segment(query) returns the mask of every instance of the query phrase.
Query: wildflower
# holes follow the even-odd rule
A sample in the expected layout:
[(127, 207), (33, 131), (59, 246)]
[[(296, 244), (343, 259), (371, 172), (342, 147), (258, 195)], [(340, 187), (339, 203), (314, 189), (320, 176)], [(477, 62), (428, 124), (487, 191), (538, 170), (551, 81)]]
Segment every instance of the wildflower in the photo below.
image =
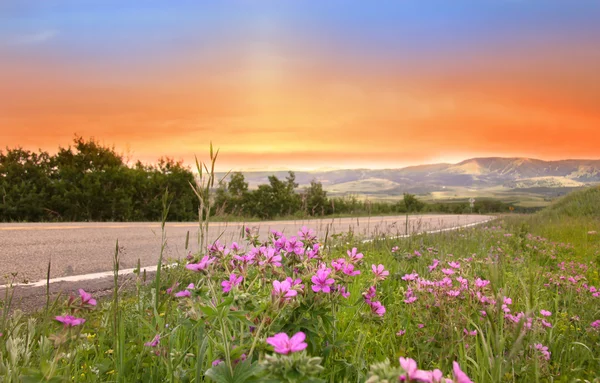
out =
[(191, 263), (186, 265), (186, 268), (190, 270), (198, 272), (201, 271), (205, 270), (210, 264), (214, 262), (215, 258), (207, 255), (206, 255), (197, 263)]
[(291, 288), (297, 291), (302, 292), (304, 288), (304, 284), (302, 284), (302, 279), (299, 278), (295, 279), (290, 278), (292, 277), (287, 277), (286, 280), (290, 285)]
[(306, 254), (309, 260), (310, 259), (317, 258), (319, 255), (319, 250), (320, 246), (317, 242), (317, 244), (314, 244), (312, 250), (308, 250), (306, 253)]
[(403, 336), (406, 332), (407, 331), (400, 329), (402, 330), (400, 330), (395, 334), (398, 336)]
[(436, 269), (439, 264), (439, 260), (435, 259), (433, 259), (433, 261), (432, 265), (428, 266), (430, 272), (431, 272), (435, 269)]
[(448, 262), (448, 264), (451, 268), (455, 269), (459, 269), (460, 267), (460, 263), (458, 262)]
[(78, 291), (80, 295), (82, 301), (82, 305), (88, 304), (92, 306), (96, 306), (97, 302), (96, 300), (92, 298), (92, 295), (86, 292), (82, 289), (79, 289)]
[(259, 262), (259, 265), (271, 265), (276, 267), (280, 267), (282, 266), (281, 262), (282, 258), (278, 253), (276, 249), (272, 248), (263, 248), (263, 253), (265, 257), (265, 260)]
[(336, 260), (333, 260), (331, 263), (332, 268), (336, 271), (340, 271), (343, 269), (345, 262), (346, 262), (344, 258), (340, 258)]
[(304, 244), (295, 237), (291, 237), (288, 241), (286, 241), (284, 248), (287, 253), (293, 253), (297, 255), (303, 255), (304, 253)]
[(474, 383), (470, 379), (461, 369), (459, 365), (456, 361), (453, 361), (453, 371), (456, 382), (457, 383)]
[(187, 290), (183, 290), (178, 292), (175, 294), (175, 297), (191, 297), (191, 292)]
[(222, 284), (223, 291), (224, 293), (228, 293), (232, 288), (240, 284), (243, 279), (243, 277), (241, 276), (237, 276), (233, 273), (232, 272), (228, 281), (222, 281), (221, 286)]
[(404, 300), (404, 301), (406, 304), (410, 304), (414, 302), (418, 299), (416, 296), (411, 296)]
[(552, 315), (553, 314), (549, 311), (545, 310), (540, 310), (540, 314), (547, 317)]
[(402, 278), (402, 280), (408, 281), (412, 281), (416, 280), (419, 276), (417, 273), (413, 273), (411, 274), (405, 274)]
[(186, 289), (190, 289), (191, 290), (195, 289), (195, 287), (194, 283), (190, 283), (186, 288)]
[(377, 281), (378, 280), (385, 280), (388, 275), (389, 275), (389, 271), (385, 270), (384, 265), (380, 264), (378, 266), (372, 265), (372, 270), (375, 275)]
[(456, 297), (460, 295), (460, 290), (451, 290), (447, 292), (447, 295), (451, 297)]
[(426, 382), (431, 382), (431, 377), (429, 372), (417, 369), (417, 362), (413, 359), (400, 357), (399, 359), (400, 365), (407, 375), (400, 375), (400, 382), (405, 380), (409, 381)]
[(291, 288), (291, 284), (290, 282), (286, 280), (282, 282), (276, 280), (274, 281), (273, 282), (273, 290), (272, 294), (277, 296), (281, 296), (286, 298), (290, 298), (297, 295), (297, 291), (292, 289)]
[(483, 288), (491, 283), (490, 282), (489, 280), (482, 280), (481, 278), (477, 278), (475, 281), (475, 286), (478, 288)]
[(296, 352), (304, 350), (307, 346), (307, 343), (304, 342), (306, 335), (302, 332), (298, 332), (290, 338), (287, 334), (283, 333), (279, 333), (271, 337), (267, 338), (266, 342), (274, 347), (274, 352), (281, 354), (287, 354), (291, 352)]
[(415, 250), (414, 253), (415, 256), (420, 257), (423, 255), (417, 250)]
[(424, 328), (426, 326), (423, 324), (419, 324), (416, 326), (420, 329)]
[(147, 341), (144, 345), (148, 347), (154, 347), (158, 346), (158, 345), (160, 341), (160, 334), (156, 334), (152, 341), (148, 342)]
[(359, 262), (363, 257), (363, 254), (357, 252), (357, 248), (352, 248), (352, 250), (348, 250), (347, 253), (350, 259), (350, 262), (355, 263)]
[(347, 299), (350, 295), (350, 293), (346, 291), (346, 290), (345, 286), (339, 285), (337, 285), (336, 288), (337, 292), (340, 293), (341, 296)]
[(221, 359), (216, 359), (212, 362), (212, 366), (214, 367), (220, 364), (221, 363), (223, 363), (223, 360)]
[(55, 319), (56, 320), (64, 324), (65, 327), (72, 327), (77, 326), (83, 324), (86, 320), (82, 318), (77, 318), (73, 316), (69, 315), (66, 315), (62, 316), (56, 316)]
[(376, 295), (376, 287), (374, 286), (370, 286), (367, 292), (363, 293), (363, 296), (367, 304), (370, 304), (371, 299), (373, 299)]
[(544, 359), (549, 360), (551, 355), (551, 352), (548, 351), (548, 347), (546, 346), (544, 346), (540, 343), (538, 343), (534, 345), (534, 348), (538, 350), (543, 355)]
[(503, 299), (503, 303), (506, 305), (508, 305), (512, 304), (512, 299), (507, 297), (504, 297)]
[(316, 275), (312, 276), (311, 280), (313, 283), (312, 289), (315, 293), (321, 291), (325, 293), (330, 293), (331, 289), (330, 286), (336, 281), (332, 278), (328, 278), (330, 273), (332, 269), (327, 268), (323, 269), (318, 269)]
[(315, 241), (316, 239), (315, 231), (305, 226), (303, 226), (297, 234), (303, 240), (309, 242)]
[(370, 303), (371, 309), (373, 313), (379, 315), (379, 316), (383, 316), (385, 314), (386, 310), (385, 306), (382, 305), (381, 302), (377, 301)]
[(392, 246), (391, 252), (393, 253), (397, 252), (399, 248), (398, 246), (394, 246), (393, 248)]
[(543, 326), (548, 328), (552, 328), (552, 324), (550, 322), (546, 322), (548, 321), (542, 319), (541, 322)]
[(441, 272), (447, 275), (451, 275), (455, 273), (456, 272), (452, 269), (444, 268), (440, 271), (443, 271)]
[(361, 273), (360, 270), (354, 270), (354, 264), (348, 263), (346, 263), (343, 268), (343, 273), (350, 276), (355, 276), (360, 274)]
[(591, 327), (596, 328), (600, 328), (600, 320), (597, 320), (593, 322), (590, 325)]
[(464, 334), (470, 336), (476, 336), (477, 334), (477, 330), (469, 331), (465, 328), (464, 327), (463, 332)]

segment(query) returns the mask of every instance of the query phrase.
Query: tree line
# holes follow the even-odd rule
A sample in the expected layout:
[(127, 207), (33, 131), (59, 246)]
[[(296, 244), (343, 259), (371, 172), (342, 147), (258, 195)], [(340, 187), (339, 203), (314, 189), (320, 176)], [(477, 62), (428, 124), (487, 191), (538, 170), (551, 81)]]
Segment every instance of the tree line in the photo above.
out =
[[(174, 221), (192, 221), (198, 219), (198, 200), (191, 186), (195, 181), (194, 172), (180, 161), (162, 157), (154, 166), (137, 161), (132, 166), (113, 148), (104, 146), (93, 139), (86, 140), (76, 136), (72, 146), (61, 148), (53, 155), (41, 150), (37, 152), (17, 148), (0, 151), (0, 222), (70, 221), (160, 221), (163, 208), (162, 198), (167, 189), (170, 205), (168, 219)], [(242, 173), (236, 172), (220, 182), (213, 192), (211, 216), (269, 219), (280, 217), (304, 217), (308, 216), (400, 214), (414, 212), (439, 212), (460, 214), (472, 212), (468, 203), (424, 203), (411, 194), (404, 194), (403, 198), (394, 203), (358, 199), (356, 196), (329, 197), (319, 181), (313, 181), (306, 187), (299, 189), (293, 171), (284, 180), (270, 175), (268, 183), (251, 190)], [(484, 213), (508, 211), (508, 205), (495, 200), (481, 200), (476, 203), (473, 212)]]

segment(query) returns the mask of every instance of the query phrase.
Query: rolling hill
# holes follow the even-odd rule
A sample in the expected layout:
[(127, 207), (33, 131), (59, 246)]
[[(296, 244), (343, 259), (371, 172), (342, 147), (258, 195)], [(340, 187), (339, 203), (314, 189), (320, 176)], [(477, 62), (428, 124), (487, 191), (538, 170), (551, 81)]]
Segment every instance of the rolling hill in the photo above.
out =
[[(473, 158), (454, 164), (445, 163), (415, 166), (393, 169), (350, 169), (308, 172), (304, 171), (295, 172), (297, 181), (301, 188), (309, 184), (313, 179), (320, 182), (330, 195), (363, 195), (375, 198), (391, 199), (401, 197), (404, 192), (420, 195), (426, 199), (442, 200), (489, 196), (507, 201), (514, 201), (517, 195), (527, 195), (538, 201), (533, 204), (544, 205), (551, 199), (576, 189), (600, 183), (600, 160), (570, 160), (548, 161), (526, 158), (510, 158), (491, 157), (487, 158)], [(275, 174), (280, 180), (287, 176), (287, 172), (243, 172), (251, 188), (268, 182), (268, 176)]]

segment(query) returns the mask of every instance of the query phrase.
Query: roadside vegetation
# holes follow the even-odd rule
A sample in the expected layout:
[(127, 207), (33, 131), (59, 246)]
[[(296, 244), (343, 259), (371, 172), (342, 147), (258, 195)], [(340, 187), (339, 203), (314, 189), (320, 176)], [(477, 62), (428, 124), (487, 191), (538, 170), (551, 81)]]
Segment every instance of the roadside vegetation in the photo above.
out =
[[(198, 175), (181, 162), (162, 157), (154, 166), (139, 161), (132, 163), (122, 155), (94, 140), (75, 137), (72, 147), (60, 148), (53, 156), (44, 151), (34, 152), (18, 148), (0, 151), (0, 222), (12, 222), (131, 221), (158, 221), (162, 219), (162, 195), (167, 188), (170, 197), (169, 221), (194, 221), (198, 219), (199, 203), (189, 184), (194, 184)], [(242, 173), (237, 172), (213, 183), (214, 201), (210, 215), (213, 220), (248, 221), (264, 219), (292, 219), (320, 216), (350, 216), (418, 213), (450, 213), (454, 214), (508, 212), (511, 205), (492, 199), (479, 199), (471, 209), (468, 202), (424, 203), (409, 193), (395, 203), (360, 199), (353, 195), (330, 198), (319, 182), (313, 181), (309, 186), (299, 188), (292, 171), (284, 180), (271, 175), (267, 183), (250, 190)], [(524, 209), (517, 206), (517, 212)]]
[[(366, 243), (351, 233), (318, 239), (309, 227), (295, 233), (272, 231), (264, 241), (254, 227), (247, 227), (236, 243), (206, 243), (202, 233), (198, 239), (200, 251), (181, 260), (160, 261), (155, 280), (147, 282), (143, 270), (138, 273), (133, 291), (121, 290), (116, 277), (113, 299), (98, 301), (82, 289), (76, 295), (51, 302), (36, 315), (9, 314), (11, 290), (6, 291), (0, 325), (0, 375), (8, 382), (100, 382), (284, 382), (511, 382), (599, 382), (600, 374), (600, 203), (598, 188), (571, 194), (539, 214), (497, 220), (480, 227), (400, 239), (384, 235)], [(205, 217), (210, 215), (214, 177), (207, 166), (194, 190)], [(168, 198), (162, 197), (163, 223), (168, 216)], [(163, 249), (168, 240), (168, 225), (163, 224)], [(118, 244), (115, 251), (115, 273), (119, 263)], [(209, 223), (200, 219), (201, 233)]]

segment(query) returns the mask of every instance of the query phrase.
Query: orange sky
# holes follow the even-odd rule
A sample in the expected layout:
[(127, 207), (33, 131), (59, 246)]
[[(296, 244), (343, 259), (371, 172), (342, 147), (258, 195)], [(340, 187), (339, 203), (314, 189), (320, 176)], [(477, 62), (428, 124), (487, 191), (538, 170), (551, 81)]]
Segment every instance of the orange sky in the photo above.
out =
[[(473, 41), (463, 35), (477, 30), (458, 31), (454, 45), (445, 45), (441, 31), (420, 42), (408, 39), (405, 46), (389, 40), (389, 31), (374, 33), (367, 42), (355, 42), (351, 20), (337, 21), (337, 29), (326, 22), (314, 26), (331, 32), (330, 36), (314, 35), (301, 28), (307, 21), (288, 20), (277, 29), (281, 16), (256, 23), (250, 16), (238, 15), (247, 26), (231, 31), (214, 26), (216, 35), (206, 42), (185, 28), (173, 24), (170, 39), (141, 40), (147, 25), (125, 19), (129, 36), (83, 34), (78, 40), (72, 31), (78, 27), (46, 10), (36, 10), (33, 4), (30, 9), (17, 9), (12, 15), (13, 27), (0, 30), (0, 145), (53, 151), (70, 143), (75, 134), (97, 139), (146, 162), (165, 155), (188, 161), (196, 154), (204, 158), (210, 141), (222, 150), (220, 169), (355, 167), (399, 167), (412, 164), (459, 160), (475, 156), (525, 156), (546, 159), (577, 158), (600, 158), (600, 75), (600, 45), (581, 31), (568, 29), (555, 34), (524, 30), (520, 39), (508, 34), (509, 27), (504, 20), (495, 20), (495, 32)], [(35, 16), (54, 20), (54, 24), (31, 27), (39, 34), (18, 29), (19, 21)], [(443, 26), (451, 22), (438, 15)]]

